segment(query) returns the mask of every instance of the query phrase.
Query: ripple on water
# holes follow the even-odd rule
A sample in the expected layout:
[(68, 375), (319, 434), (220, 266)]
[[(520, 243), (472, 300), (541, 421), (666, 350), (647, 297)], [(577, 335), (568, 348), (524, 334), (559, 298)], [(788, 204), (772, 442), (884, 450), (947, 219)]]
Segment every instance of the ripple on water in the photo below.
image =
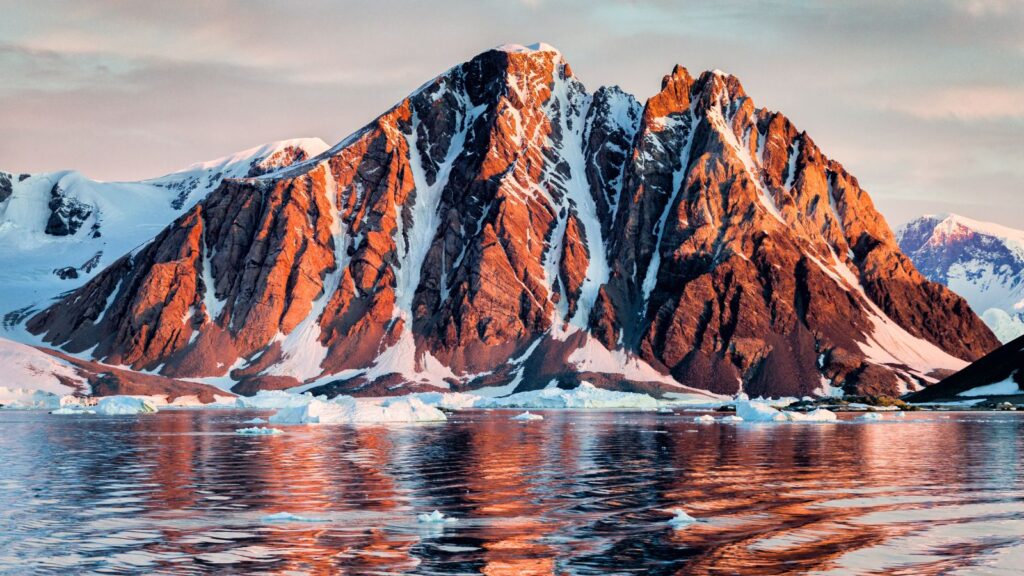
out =
[[(263, 572), (477, 572), (601, 574), (616, 571), (763, 574), (794, 572), (850, 574), (899, 571), (910, 573), (1016, 573), (1024, 547), (1024, 484), (1021, 479), (1023, 415), (913, 415), (900, 421), (842, 426), (793, 425), (693, 426), (692, 415), (544, 412), (545, 419), (524, 427), (508, 420), (513, 411), (466, 412), (443, 426), (361, 427), (296, 427), (271, 441), (234, 435), (233, 430), (261, 412), (164, 412), (142, 418), (60, 419), (32, 412), (0, 412), (0, 573), (46, 572), (169, 573)], [(701, 520), (677, 531), (667, 523), (676, 507)], [(426, 526), (415, 518), (436, 509), (460, 521)], [(264, 522), (265, 517), (286, 513), (317, 522)]]

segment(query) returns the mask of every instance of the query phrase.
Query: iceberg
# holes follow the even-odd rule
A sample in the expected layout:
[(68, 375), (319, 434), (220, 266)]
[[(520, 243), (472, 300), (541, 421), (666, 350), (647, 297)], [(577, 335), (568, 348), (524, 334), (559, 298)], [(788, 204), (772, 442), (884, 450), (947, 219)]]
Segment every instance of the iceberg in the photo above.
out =
[(245, 435), (275, 435), (284, 434), (283, 430), (273, 428), (261, 427), (248, 427), (246, 428), (236, 429), (236, 434)]
[(420, 523), (427, 523), (436, 524), (457, 522), (457, 519), (446, 515), (436, 510), (435, 510), (430, 513), (419, 514), (417, 518)]
[(239, 396), (234, 400), (236, 408), (246, 409), (269, 410), (298, 407), (304, 406), (312, 401), (315, 398), (309, 394), (297, 394), (279, 390), (261, 390), (251, 397)]
[(872, 412), (868, 412), (856, 418), (861, 421), (879, 421), (883, 419), (882, 415), (878, 413)]
[(535, 409), (634, 409), (655, 410), (660, 407), (658, 400), (646, 394), (608, 390), (597, 387), (588, 382), (581, 382), (579, 386), (570, 390), (553, 387), (538, 390), (515, 393), (508, 396), (493, 398), (483, 398), (474, 405), (478, 408), (512, 408)]
[(693, 419), (693, 423), (704, 424), (711, 424), (715, 423), (715, 418), (708, 414), (703, 414), (705, 415), (698, 416)]
[(131, 415), (157, 412), (156, 407), (147, 399), (129, 396), (109, 396), (101, 399), (96, 406), (95, 410), (97, 414), (106, 415)]
[(257, 417), (251, 419), (244, 422), (242, 423), (251, 424), (262, 424), (267, 423), (267, 420), (262, 418)]
[(543, 420), (545, 418), (541, 415), (537, 414), (533, 414), (528, 411), (524, 412), (510, 418), (510, 420), (521, 421)]
[(308, 397), (306, 404), (283, 407), (268, 419), (270, 423), (279, 424), (364, 424), (387, 423), (442, 422), (447, 420), (445, 414), (437, 408), (429, 405), (414, 397), (366, 398), (355, 398), (347, 396), (340, 396), (330, 400)]
[(835, 422), (838, 418), (836, 414), (828, 410), (820, 408), (807, 413), (802, 413), (791, 411), (781, 411), (773, 407), (764, 401), (754, 400), (736, 401), (737, 416), (744, 421), (753, 422)]

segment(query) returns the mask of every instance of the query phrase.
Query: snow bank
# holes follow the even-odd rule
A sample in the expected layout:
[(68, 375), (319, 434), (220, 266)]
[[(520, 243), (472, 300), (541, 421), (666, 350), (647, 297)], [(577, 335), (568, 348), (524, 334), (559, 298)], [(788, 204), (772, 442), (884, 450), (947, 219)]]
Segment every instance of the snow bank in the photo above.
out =
[[(86, 381), (71, 364), (41, 351), (31, 346), (2, 338), (0, 338), (0, 364), (3, 368), (4, 381), (12, 383), (20, 389), (36, 390), (59, 395), (70, 394), (76, 390), (65, 384), (71, 382), (80, 387), (87, 388)], [(7, 404), (1, 397), (0, 404)]]
[(447, 421), (446, 415), (438, 409), (412, 397), (374, 398), (358, 399), (346, 396), (340, 396), (332, 400), (326, 400), (321, 397), (309, 398), (306, 404), (281, 408), (269, 418), (270, 423), (281, 424), (353, 424), (426, 422)]
[(533, 414), (528, 411), (524, 412), (510, 418), (510, 420), (521, 421), (542, 420), (545, 418), (541, 415), (537, 414)]
[(474, 405), (479, 408), (514, 408), (537, 409), (643, 409), (656, 410), (659, 406), (659, 401), (646, 394), (614, 391), (598, 388), (587, 382), (581, 382), (579, 386), (571, 390), (565, 390), (555, 387), (539, 390), (516, 393), (504, 397), (482, 399)]
[(273, 428), (261, 427), (248, 427), (246, 428), (236, 429), (236, 434), (245, 435), (273, 435), (284, 434), (283, 430)]
[(60, 397), (55, 394), (41, 390), (28, 388), (14, 388), (0, 387), (0, 406), (9, 409), (31, 409), (54, 410), (60, 407)]
[(973, 388), (965, 391), (958, 394), (959, 397), (977, 397), (1001, 395), (1014, 395), (1022, 393), (1020, 387), (1014, 379), (1012, 372), (1011, 375), (1002, 381)]
[(754, 400), (736, 401), (737, 416), (744, 421), (753, 422), (831, 422), (837, 420), (837, 415), (831, 411), (820, 408), (807, 413), (802, 413), (790, 411), (780, 411), (764, 401)]
[(111, 396), (102, 398), (96, 406), (95, 410), (97, 414), (106, 415), (130, 415), (148, 413), (154, 413), (158, 410), (148, 399), (129, 396)]

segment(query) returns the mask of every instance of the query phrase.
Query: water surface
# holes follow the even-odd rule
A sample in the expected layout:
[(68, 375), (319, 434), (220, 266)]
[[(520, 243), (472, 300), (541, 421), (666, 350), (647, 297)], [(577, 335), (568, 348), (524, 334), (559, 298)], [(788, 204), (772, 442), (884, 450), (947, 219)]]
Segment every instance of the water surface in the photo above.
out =
[[(169, 411), (137, 417), (58, 416), (37, 412), (0, 411), (0, 574), (46, 573), (173, 574), (223, 573), (622, 574), (780, 574), (784, 573), (885, 574), (1018, 573), (1024, 562), (1023, 414), (1012, 413), (910, 414), (905, 421), (875, 423), (698, 425), (690, 415), (616, 412), (544, 412), (545, 421), (511, 422), (507, 411), (475, 411), (455, 414), (447, 424), (388, 427), (288, 427), (285, 436), (243, 437), (233, 432), (260, 411)], [(459, 519), (440, 526), (418, 524), (415, 515), (436, 509)], [(677, 506), (702, 521), (677, 531), (667, 524)], [(265, 517), (283, 511), (305, 518), (305, 522), (266, 521)]]

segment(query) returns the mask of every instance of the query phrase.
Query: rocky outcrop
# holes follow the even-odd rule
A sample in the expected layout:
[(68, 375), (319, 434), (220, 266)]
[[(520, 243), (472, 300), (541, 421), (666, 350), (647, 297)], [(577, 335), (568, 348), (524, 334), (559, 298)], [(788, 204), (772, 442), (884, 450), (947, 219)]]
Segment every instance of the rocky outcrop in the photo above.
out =
[(0, 172), (0, 203), (6, 201), (12, 194), (13, 190), (12, 179), (12, 175), (4, 172)]
[[(45, 229), (46, 234), (54, 236), (68, 236), (75, 235), (84, 223), (93, 215), (94, 207), (67, 194), (58, 183), (53, 186), (50, 192), (50, 199), (48, 204), (49, 215)], [(97, 225), (95, 229), (95, 235), (99, 234)]]
[(998, 344), (961, 298), (919, 275), (857, 181), (780, 114), (756, 108), (734, 76), (708, 71), (695, 78), (678, 65), (663, 81), (661, 91), (643, 105), (614, 87), (588, 93), (557, 50), (543, 46), (490, 50), (438, 77), (329, 151), (267, 174), (227, 180), (144, 247), (122, 258), (87, 284), (29, 321), (29, 328), (57, 347), (173, 377), (230, 377), (242, 392), (309, 384), (319, 391), (373, 394), (415, 390), (504, 386), (508, 391), (587, 381), (627, 389), (787, 395), (825, 394), (835, 390), (895, 394), (933, 382), (941, 370), (958, 369)]

